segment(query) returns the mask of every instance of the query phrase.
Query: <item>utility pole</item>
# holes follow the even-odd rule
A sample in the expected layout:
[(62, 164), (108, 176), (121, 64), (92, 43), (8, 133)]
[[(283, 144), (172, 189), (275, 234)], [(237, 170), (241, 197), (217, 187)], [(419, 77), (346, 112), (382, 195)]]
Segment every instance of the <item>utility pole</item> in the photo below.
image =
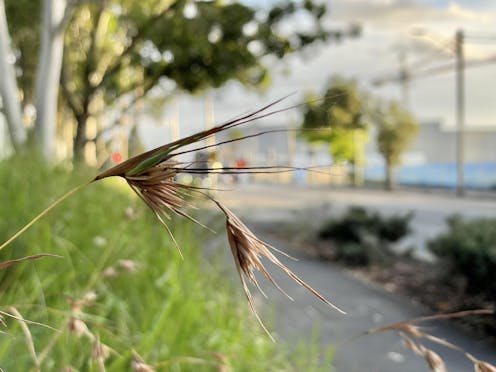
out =
[(409, 91), (410, 75), (405, 51), (401, 51), (399, 55), (399, 81), (401, 82), (402, 92), (402, 102), (405, 109), (409, 109), (410, 107)]
[(464, 70), (465, 66), (464, 55), (464, 35), (463, 30), (457, 30), (455, 37), (456, 71), (456, 123), (457, 127), (456, 136), (456, 150), (457, 172), (457, 196), (462, 197), (465, 193), (464, 166), (464, 142), (465, 120), (465, 87)]

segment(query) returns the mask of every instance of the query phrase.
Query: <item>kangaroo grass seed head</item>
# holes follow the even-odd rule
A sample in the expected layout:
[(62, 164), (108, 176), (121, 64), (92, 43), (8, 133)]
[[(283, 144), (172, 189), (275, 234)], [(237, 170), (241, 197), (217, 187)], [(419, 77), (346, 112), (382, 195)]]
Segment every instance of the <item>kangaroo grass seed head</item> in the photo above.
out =
[[(344, 312), (326, 299), (284, 265), (272, 252), (284, 254), (256, 237), (235, 214), (200, 188), (184, 185), (177, 181), (177, 176), (182, 173), (193, 174), (219, 172), (218, 168), (199, 169), (194, 167), (195, 163), (185, 163), (178, 161), (175, 157), (187, 153), (205, 149), (212, 146), (204, 146), (193, 150), (179, 151), (185, 146), (196, 143), (214, 134), (271, 114), (278, 111), (264, 112), (269, 108), (280, 101), (277, 101), (258, 110), (212, 128), (138, 155), (99, 174), (93, 181), (97, 181), (108, 177), (117, 176), (124, 178), (133, 191), (145, 202), (168, 232), (179, 251), (179, 247), (167, 223), (173, 214), (188, 218), (198, 224), (202, 224), (184, 212), (186, 208), (195, 208), (188, 200), (191, 193), (195, 192), (205, 196), (216, 204), (226, 217), (226, 231), (228, 240), (238, 273), (251, 310), (265, 331), (270, 335), (257, 313), (253, 304), (252, 295), (247, 285), (247, 281), (254, 285), (265, 296), (258, 283), (255, 276), (255, 271), (259, 271), (280, 291), (290, 298), (274, 280), (261, 261), (264, 257), (291, 278), (332, 308), (344, 314)], [(240, 169), (226, 168), (219, 169), (227, 173), (239, 172), (252, 173), (273, 173), (290, 171), (295, 169), (288, 167), (252, 167)], [(254, 136), (250, 135), (230, 141), (221, 142), (215, 146)]]
[(458, 346), (446, 340), (430, 334), (420, 327), (413, 324), (415, 323), (443, 319), (450, 319), (464, 317), (474, 315), (493, 315), (495, 310), (487, 309), (478, 309), (474, 310), (469, 310), (451, 313), (438, 314), (415, 318), (391, 324), (381, 327), (368, 330), (363, 334), (373, 334), (381, 332), (394, 331), (398, 331), (406, 346), (416, 354), (424, 358), (433, 372), (444, 372), (447, 370), (441, 357), (434, 351), (413, 340), (412, 338), (419, 339), (426, 339), (434, 343), (456, 351), (462, 353), (466, 358), (472, 362), (476, 372), (496, 372), (496, 368), (491, 364), (478, 359)]
[(424, 358), (433, 372), (447, 372), (446, 366), (445, 366), (444, 362), (440, 356), (432, 350), (424, 347), (423, 345), (419, 345), (419, 350), (421, 354)]
[(113, 278), (118, 276), (118, 272), (114, 266), (109, 266), (103, 270), (102, 275), (105, 278)]
[(127, 259), (120, 259), (118, 262), (119, 267), (123, 269), (125, 271), (129, 273), (133, 273), (137, 271), (138, 269), (138, 265), (136, 261)]
[(326, 304), (336, 310), (344, 314), (345, 313), (302, 280), (281, 262), (271, 251), (277, 252), (290, 258), (287, 254), (278, 250), (260, 239), (230, 210), (219, 202), (214, 200), (226, 217), (226, 229), (228, 240), (238, 273), (246, 296), (250, 307), (255, 316), (265, 331), (270, 335), (257, 313), (253, 304), (252, 295), (248, 287), (246, 279), (252, 284), (266, 297), (265, 293), (261, 289), (255, 276), (255, 270), (260, 271), (277, 289), (291, 300), (293, 300), (275, 281), (262, 263), (263, 258), (268, 260), (299, 284), (308, 290), (319, 299)]
[(480, 361), (476, 361), (474, 365), (474, 368), (475, 372), (496, 372), (496, 367), (486, 362)]
[(116, 354), (116, 352), (108, 346), (100, 341), (97, 337), (93, 342), (91, 356), (92, 354), (92, 359), (97, 360), (104, 362), (113, 354)]
[[(179, 251), (179, 247), (167, 223), (173, 214), (184, 217), (204, 227), (201, 223), (186, 213), (186, 208), (196, 208), (190, 201), (192, 192), (207, 197), (217, 205), (226, 217), (226, 232), (239, 276), (251, 309), (262, 326), (266, 330), (255, 310), (250, 292), (246, 280), (254, 285), (263, 293), (257, 282), (254, 272), (259, 271), (279, 290), (291, 299), (274, 280), (262, 263), (262, 259), (268, 260), (287, 275), (322, 301), (339, 312), (344, 313), (286, 267), (272, 252), (284, 254), (256, 237), (236, 215), (208, 194), (209, 190), (183, 184), (178, 181), (178, 176), (182, 174), (203, 174), (223, 172), (227, 174), (242, 173), (278, 173), (310, 168), (296, 168), (280, 166), (272, 167), (265, 166), (240, 168), (210, 168), (204, 169), (194, 168), (195, 162), (184, 163), (178, 160), (179, 156), (201, 150), (269, 133), (268, 131), (237, 138), (210, 145), (205, 145), (186, 151), (185, 146), (195, 144), (215, 134), (298, 106), (268, 110), (285, 98), (284, 97), (261, 108), (214, 127), (156, 148), (133, 157), (97, 175), (90, 183), (110, 177), (121, 177), (152, 211), (167, 231)], [(55, 206), (86, 185), (86, 183), (66, 193), (39, 214), (13, 236), (0, 246), (0, 250), (7, 246)], [(71, 321), (71, 329), (79, 335), (88, 332), (85, 324), (77, 318), (77, 314), (86, 303), (78, 301), (71, 305), (74, 317)], [(113, 277), (116, 271), (108, 268), (104, 273), (104, 277)], [(107, 243), (105, 239), (95, 240), (95, 245), (102, 246)], [(124, 267), (121, 262), (120, 268), (134, 270), (128, 265)]]
[(91, 332), (90, 332), (88, 327), (84, 321), (76, 317), (71, 317), (68, 326), (69, 331), (79, 338), (85, 336), (89, 337), (90, 335), (92, 336)]

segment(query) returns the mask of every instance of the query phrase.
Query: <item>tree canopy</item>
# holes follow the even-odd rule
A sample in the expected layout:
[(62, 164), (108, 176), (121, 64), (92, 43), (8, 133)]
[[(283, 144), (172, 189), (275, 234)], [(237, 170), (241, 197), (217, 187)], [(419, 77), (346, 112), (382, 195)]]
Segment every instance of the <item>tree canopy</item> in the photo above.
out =
[(407, 111), (401, 108), (401, 106), (397, 103), (394, 102), (389, 104), (386, 110), (380, 111), (376, 118), (376, 122), (378, 131), (377, 135), (378, 147), (379, 151), (384, 157), (387, 163), (393, 166), (398, 166), (401, 162), (401, 155), (408, 147), (418, 132), (418, 123), (414, 117)]
[(366, 135), (367, 125), (364, 120), (364, 109), (363, 98), (354, 81), (349, 81), (334, 77), (322, 97), (311, 96), (307, 97), (307, 102), (305, 106), (302, 127), (302, 135), (311, 142), (322, 142), (329, 143), (329, 150), (333, 158), (337, 162), (347, 161), (354, 164), (358, 154), (363, 157), (364, 146)]
[[(98, 113), (94, 103), (96, 99), (106, 107), (118, 104), (123, 98), (128, 107), (152, 91), (165, 96), (179, 90), (195, 93), (211, 87), (219, 87), (233, 78), (248, 86), (261, 86), (268, 81), (268, 72), (263, 57), (270, 55), (281, 58), (317, 41), (358, 36), (361, 29), (354, 24), (347, 28), (333, 30), (325, 29), (321, 22), (327, 8), (310, 0), (301, 1), (287, 1), (269, 8), (255, 9), (241, 2), (170, 0), (104, 0), (94, 1), (68, 0), (69, 17), (64, 39), (64, 57), (61, 78), (63, 102), (73, 114), (76, 124), (74, 151), (80, 154), (88, 141), (95, 140), (87, 137), (86, 121)], [(41, 8), (40, 2), (6, 0), (10, 31), (12, 35), (21, 90), (26, 102), (30, 102), (33, 96), (36, 60), (42, 57), (38, 52), (41, 36), (32, 29), (39, 29)], [(299, 30), (297, 26), (287, 27), (297, 14), (306, 16), (306, 27)]]
[(417, 134), (419, 129), (418, 123), (414, 117), (407, 111), (402, 108), (398, 103), (392, 102), (384, 109), (379, 107), (374, 116), (374, 120), (377, 127), (377, 139), (378, 149), (384, 158), (386, 167), (386, 187), (392, 190), (394, 183), (393, 171), (396, 166), (401, 165), (401, 156), (411, 143)]
[[(107, 104), (116, 104), (120, 98), (135, 100), (147, 95), (150, 91), (166, 96), (178, 89), (193, 93), (212, 87), (219, 87), (229, 80), (235, 79), (248, 86), (259, 86), (267, 82), (267, 70), (263, 63), (263, 56), (272, 55), (280, 58), (318, 40), (322, 40), (339, 35), (324, 30), (320, 22), (325, 10), (324, 6), (316, 6), (310, 0), (298, 5), (292, 2), (261, 12), (238, 2), (227, 2), (211, 1), (195, 2), (180, 0), (167, 2), (151, 0), (137, 2), (121, 0), (104, 4), (85, 4), (76, 11), (66, 36), (66, 48), (62, 81), (64, 96), (78, 123), (74, 151), (79, 152), (88, 139), (84, 138), (85, 120), (92, 115), (91, 102), (97, 96), (102, 97)], [(314, 25), (311, 31), (286, 34), (277, 31), (278, 25), (297, 12), (304, 12), (311, 17)]]

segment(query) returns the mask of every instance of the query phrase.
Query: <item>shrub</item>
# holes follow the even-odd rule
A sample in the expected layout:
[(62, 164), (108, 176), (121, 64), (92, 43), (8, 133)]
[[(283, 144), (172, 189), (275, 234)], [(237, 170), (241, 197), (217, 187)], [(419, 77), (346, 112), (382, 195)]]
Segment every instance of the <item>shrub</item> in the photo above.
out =
[(319, 232), (319, 237), (326, 239), (331, 239), (340, 242), (352, 242), (356, 243), (361, 242), (364, 230), (369, 230), (375, 223), (373, 217), (364, 208), (358, 207), (351, 207), (341, 219), (330, 219)]
[(350, 266), (365, 266), (370, 264), (372, 258), (371, 255), (371, 248), (363, 244), (359, 243), (338, 243), (335, 248), (335, 254), (334, 258), (338, 261), (342, 262)]
[(479, 293), (486, 292), (493, 295), (496, 295), (496, 283), (495, 279), (496, 267), (496, 219), (481, 218), (469, 221), (465, 221), (459, 216), (452, 216), (447, 220), (448, 226), (448, 231), (432, 240), (428, 244), (429, 249), (440, 259), (442, 264), (447, 267), (446, 274), (451, 276), (456, 275), (463, 277), (466, 283), (466, 289), (468, 292)]
[(379, 239), (384, 242), (394, 243), (399, 241), (406, 236), (411, 232), (410, 222), (414, 214), (408, 213), (402, 216), (400, 215), (396, 215), (389, 217), (382, 217), (377, 214), (377, 230), (376, 232)]
[(334, 254), (334, 258), (339, 261), (342, 261), (350, 265), (368, 265), (372, 260), (379, 259), (384, 259), (391, 255), (390, 244), (399, 241), (410, 232), (410, 221), (413, 214), (400, 215), (396, 215), (389, 217), (384, 217), (376, 212), (371, 212), (361, 207), (350, 207), (346, 213), (340, 218), (334, 218), (329, 220), (319, 232), (319, 238), (330, 240), (335, 243)]

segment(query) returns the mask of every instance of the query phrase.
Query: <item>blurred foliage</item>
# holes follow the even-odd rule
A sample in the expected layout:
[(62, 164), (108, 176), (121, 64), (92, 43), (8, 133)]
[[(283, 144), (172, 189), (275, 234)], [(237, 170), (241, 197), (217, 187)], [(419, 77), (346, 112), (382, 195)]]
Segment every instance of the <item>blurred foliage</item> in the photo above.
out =
[(384, 260), (392, 256), (390, 245), (402, 239), (410, 233), (410, 222), (413, 214), (397, 215), (385, 217), (378, 213), (369, 211), (361, 207), (350, 207), (342, 217), (338, 218), (332, 218), (326, 222), (319, 232), (319, 237), (333, 242), (335, 253), (335, 259), (350, 265), (366, 265), (375, 260)]
[(11, 35), (16, 57), (19, 87), (23, 95), (23, 103), (32, 103), (37, 60), (40, 41), (40, 36), (38, 31), (40, 27), (41, 0), (5, 0), (5, 7), (9, 30)]
[[(325, 29), (322, 22), (326, 6), (312, 1), (285, 1), (273, 6), (256, 9), (241, 2), (170, 0), (107, 0), (103, 1), (76, 1), (66, 33), (62, 77), (62, 97), (74, 116), (77, 126), (73, 150), (81, 155), (87, 142), (97, 138), (87, 138), (86, 124), (89, 117), (98, 116), (110, 104), (117, 110), (126, 109), (153, 90), (153, 95), (166, 97), (179, 89), (195, 93), (211, 87), (219, 87), (233, 78), (246, 86), (261, 87), (269, 83), (268, 72), (262, 60), (264, 56), (270, 55), (280, 58), (316, 42), (332, 39), (338, 41), (346, 37), (357, 37), (361, 31), (358, 25), (332, 30)], [(38, 31), (40, 20), (40, 1), (7, 0), (7, 14), (16, 52), (22, 91), (27, 100), (31, 99), (35, 76), (39, 39)], [(305, 19), (305, 27), (299, 27), (297, 19)], [(119, 106), (121, 99), (125, 102)]]
[(410, 113), (405, 110), (397, 103), (393, 102), (388, 105), (386, 109), (377, 108), (373, 116), (375, 124), (377, 127), (377, 137), (378, 149), (384, 158), (387, 172), (386, 183), (386, 187), (389, 189), (393, 188), (394, 181), (393, 174), (393, 168), (401, 164), (401, 155), (410, 145), (418, 133), (419, 129), (419, 125), (415, 118)]
[(460, 216), (451, 216), (447, 221), (448, 225), (448, 231), (433, 239), (428, 244), (429, 249), (440, 259), (441, 266), (445, 268), (447, 278), (453, 278), (453, 276), (459, 276), (465, 281), (467, 292), (478, 293), (486, 293), (494, 298), (496, 295), (496, 283), (495, 279), (496, 267), (496, 219), (481, 218), (468, 221), (464, 221)]
[[(247, 86), (263, 87), (268, 81), (268, 72), (262, 61), (262, 56), (273, 55), (280, 58), (318, 40), (326, 40), (335, 35), (324, 30), (320, 22), (326, 7), (314, 5), (310, 0), (303, 3), (289, 2), (265, 11), (254, 9), (239, 2), (206, 1), (198, 2), (182, 0), (172, 1), (150, 0), (140, 2), (116, 0), (104, 2), (83, 4), (76, 11), (66, 34), (66, 50), (62, 81), (65, 99), (73, 112), (79, 127), (84, 127), (88, 116), (96, 114), (91, 104), (96, 97), (102, 98), (105, 103), (115, 105), (122, 96), (129, 100), (129, 95), (139, 99), (151, 92), (156, 96), (166, 97), (179, 89), (194, 93), (213, 87), (220, 87), (229, 80), (234, 79)], [(279, 32), (280, 25), (289, 18), (304, 12), (313, 25), (308, 32)], [(75, 151), (80, 152), (86, 138), (75, 138)], [(83, 128), (77, 132), (76, 137), (85, 137)]]
[[(224, 250), (205, 258), (206, 231), (190, 222), (175, 219), (169, 222), (184, 255), (182, 260), (166, 231), (140, 200), (134, 196), (122, 181), (110, 179), (83, 189), (56, 208), (0, 253), (0, 262), (31, 254), (46, 253), (58, 254), (61, 258), (46, 257), (35, 261), (20, 263), (0, 271), (0, 309), (11, 313), (8, 307), (14, 305), (24, 318), (51, 326), (57, 330), (27, 323), (39, 360), (44, 355), (39, 370), (56, 371), (65, 370), (100, 371), (94, 352), (94, 342), (69, 325), (72, 317), (77, 317), (96, 338), (114, 350), (104, 364), (107, 371), (131, 371), (132, 349), (136, 350), (149, 365), (157, 366), (156, 370), (189, 371), (216, 371), (227, 368), (237, 371), (293, 370), (293, 366), (306, 366), (309, 345), (297, 353), (290, 353), (284, 344), (271, 342), (249, 311), (248, 306), (237, 283), (235, 268), (226, 261)], [(0, 195), (0, 237), (4, 240), (57, 197), (71, 188), (90, 179), (93, 172), (79, 169), (71, 172), (63, 167), (47, 167), (35, 156), (25, 155), (0, 162), (0, 178), (3, 186)], [(6, 326), (0, 335), (0, 359), (4, 370), (21, 371), (36, 370), (25, 337), (17, 320), (4, 316)], [(93, 299), (86, 305), (74, 310), (75, 303), (88, 296)], [(329, 370), (312, 366), (308, 371)]]
[(354, 164), (358, 157), (363, 158), (367, 133), (367, 125), (364, 120), (364, 98), (359, 91), (356, 82), (333, 77), (329, 86), (322, 97), (307, 95), (307, 102), (305, 106), (302, 127), (302, 136), (311, 142), (322, 142), (329, 143), (330, 152), (336, 162), (347, 161)]

